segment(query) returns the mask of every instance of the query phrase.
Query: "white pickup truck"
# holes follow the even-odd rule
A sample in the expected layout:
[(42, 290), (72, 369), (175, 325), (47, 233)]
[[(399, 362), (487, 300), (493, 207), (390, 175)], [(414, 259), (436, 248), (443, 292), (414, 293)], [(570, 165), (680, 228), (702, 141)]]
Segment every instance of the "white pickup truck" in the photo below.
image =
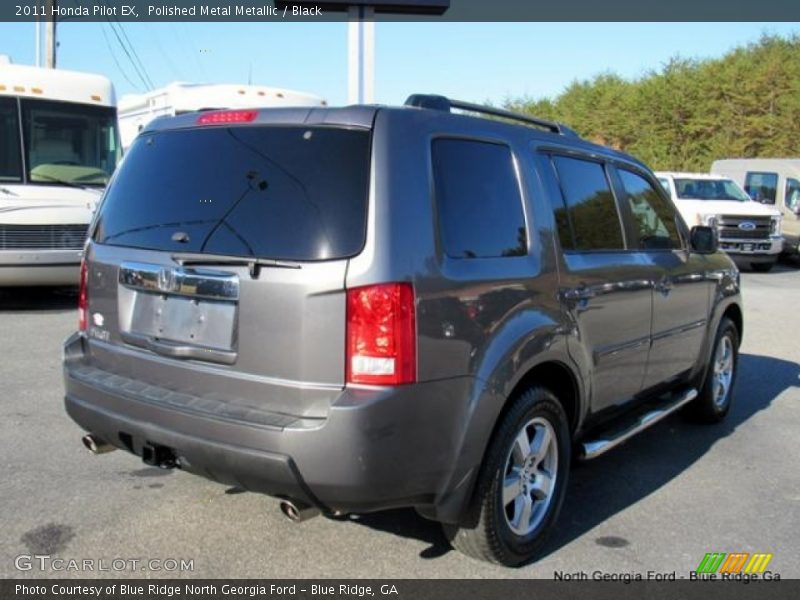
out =
[(689, 226), (702, 225), (716, 227), (719, 235), (719, 248), (727, 252), (738, 264), (750, 265), (755, 271), (766, 272), (772, 269), (783, 248), (783, 239), (781, 233), (781, 213), (777, 210), (754, 201), (731, 179), (718, 175), (698, 173), (657, 172), (656, 175)]

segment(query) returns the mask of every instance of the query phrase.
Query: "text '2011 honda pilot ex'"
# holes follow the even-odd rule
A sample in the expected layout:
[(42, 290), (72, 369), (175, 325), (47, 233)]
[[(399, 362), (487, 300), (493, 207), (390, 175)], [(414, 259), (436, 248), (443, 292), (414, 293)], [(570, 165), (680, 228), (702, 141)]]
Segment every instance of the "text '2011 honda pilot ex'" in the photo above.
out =
[(87, 242), (80, 295), (80, 330), (65, 342), (66, 409), (87, 433), (83, 443), (95, 453), (122, 448), (161, 468), (177, 467), (231, 485), (281, 498), (283, 512), (292, 519), (409, 507), (442, 524), (453, 545), (471, 556), (515, 566), (533, 559), (555, 522), (564, 497), (572, 455), (593, 459), (682, 406), (706, 422), (724, 418), (731, 404), (742, 325), (738, 270), (716, 247), (715, 231), (701, 225), (688, 230), (650, 170), (625, 154), (586, 142), (562, 125), (435, 96), (415, 95), (402, 107), (361, 106), (334, 108), (209, 111), (156, 120), (137, 139), (109, 187)]

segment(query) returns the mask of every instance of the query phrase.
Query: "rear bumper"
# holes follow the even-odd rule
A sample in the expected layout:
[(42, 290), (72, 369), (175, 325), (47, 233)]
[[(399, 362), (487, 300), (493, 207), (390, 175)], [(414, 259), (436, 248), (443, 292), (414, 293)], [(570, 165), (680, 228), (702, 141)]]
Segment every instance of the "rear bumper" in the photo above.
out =
[(77, 285), (79, 281), (79, 268), (82, 250), (1, 250), (0, 255), (0, 286), (51, 285)]
[(218, 418), (136, 398), (135, 385), (124, 384), (118, 394), (88, 382), (78, 374), (86, 364), (83, 354), (83, 338), (75, 334), (66, 342), (64, 371), (66, 410), (75, 422), (111, 444), (140, 456), (154, 447), (165, 447), (175, 455), (181, 468), (219, 482), (270, 495), (303, 501), (329, 512), (366, 512), (403, 506), (432, 507), (446, 491), (459, 461), (462, 423), (471, 380), (464, 378), (392, 388), (344, 389), (325, 418), (293, 418), (283, 425), (254, 424), (230, 418)]

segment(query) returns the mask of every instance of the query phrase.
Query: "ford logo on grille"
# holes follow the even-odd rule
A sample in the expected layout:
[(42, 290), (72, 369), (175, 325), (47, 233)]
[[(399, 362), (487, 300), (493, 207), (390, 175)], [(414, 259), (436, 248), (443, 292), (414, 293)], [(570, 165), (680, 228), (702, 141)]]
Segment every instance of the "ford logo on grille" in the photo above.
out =
[(745, 231), (752, 231), (756, 229), (757, 225), (754, 223), (750, 221), (742, 221), (738, 226), (739, 229)]

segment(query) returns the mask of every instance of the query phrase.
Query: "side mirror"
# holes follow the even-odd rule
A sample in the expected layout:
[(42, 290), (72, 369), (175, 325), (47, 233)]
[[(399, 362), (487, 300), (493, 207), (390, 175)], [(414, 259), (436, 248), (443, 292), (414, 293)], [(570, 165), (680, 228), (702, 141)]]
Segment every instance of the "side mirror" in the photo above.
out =
[(700, 254), (710, 254), (715, 253), (718, 249), (718, 238), (716, 228), (705, 226), (694, 226), (690, 232), (690, 242), (691, 250)]

